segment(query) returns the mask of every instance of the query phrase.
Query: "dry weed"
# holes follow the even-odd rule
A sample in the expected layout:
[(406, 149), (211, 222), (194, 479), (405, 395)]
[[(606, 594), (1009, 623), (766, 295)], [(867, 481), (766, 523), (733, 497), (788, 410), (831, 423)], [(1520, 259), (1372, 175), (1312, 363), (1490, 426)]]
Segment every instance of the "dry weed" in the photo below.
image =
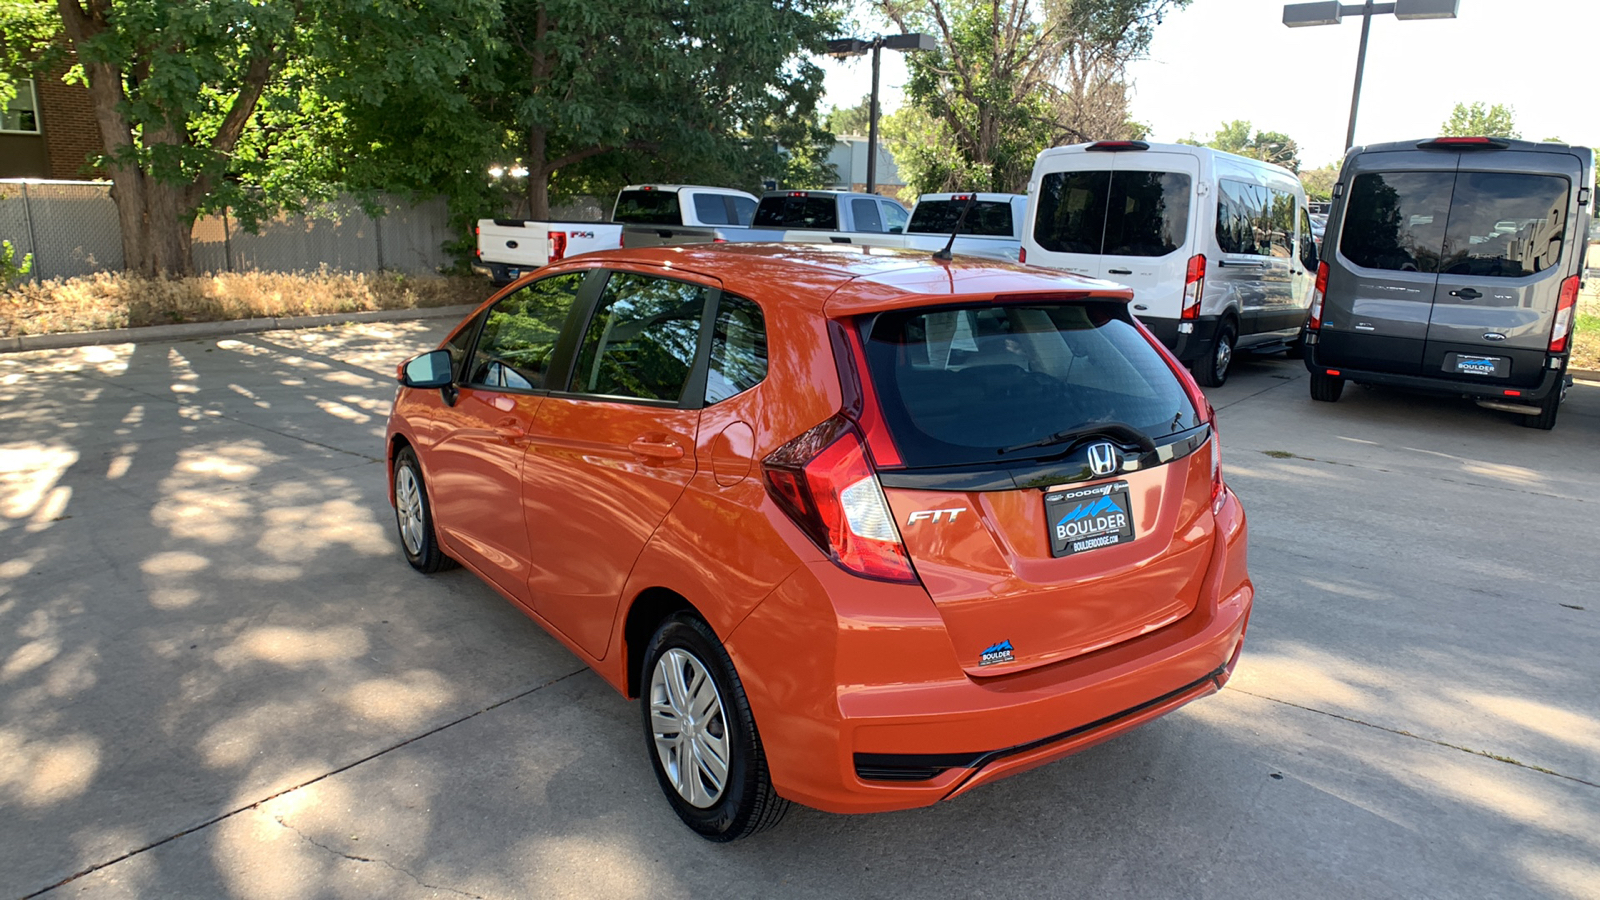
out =
[(99, 273), (89, 276), (17, 285), (0, 293), (0, 336), (86, 331), (180, 323), (328, 314), (358, 311), (433, 307), (475, 303), (487, 297), (491, 287), (481, 278), (401, 275), (391, 273), (353, 274), (325, 271), (310, 273), (233, 273), (177, 279), (149, 279), (125, 273)]

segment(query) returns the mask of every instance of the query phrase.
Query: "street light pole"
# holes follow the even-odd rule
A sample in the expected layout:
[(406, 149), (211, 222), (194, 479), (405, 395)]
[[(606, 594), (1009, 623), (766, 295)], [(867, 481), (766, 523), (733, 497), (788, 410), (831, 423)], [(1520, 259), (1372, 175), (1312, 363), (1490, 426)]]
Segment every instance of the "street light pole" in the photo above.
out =
[(1359, 4), (1345, 4), (1335, 0), (1316, 0), (1316, 2), (1304, 2), (1288, 4), (1283, 7), (1283, 23), (1289, 27), (1298, 27), (1339, 24), (1344, 16), (1361, 15), (1362, 25), (1346, 141), (1347, 149), (1353, 146), (1372, 16), (1393, 13), (1398, 20), (1411, 20), (1453, 18), (1457, 16), (1459, 0), (1394, 0), (1390, 2), (1377, 2), (1366, 0)]
[(872, 42), (872, 75), (869, 114), (869, 139), (867, 155), (866, 192), (876, 193), (876, 151), (878, 139), (880, 62), (883, 39), (879, 37)]
[(870, 39), (848, 38), (827, 41), (827, 54), (838, 59), (863, 55), (870, 50), (872, 55), (872, 84), (869, 105), (869, 129), (867, 154), (867, 192), (876, 193), (876, 155), (878, 131), (878, 105), (881, 49), (905, 51), (924, 51), (936, 49), (936, 42), (932, 35), (918, 33), (909, 33), (894, 35), (877, 35)]

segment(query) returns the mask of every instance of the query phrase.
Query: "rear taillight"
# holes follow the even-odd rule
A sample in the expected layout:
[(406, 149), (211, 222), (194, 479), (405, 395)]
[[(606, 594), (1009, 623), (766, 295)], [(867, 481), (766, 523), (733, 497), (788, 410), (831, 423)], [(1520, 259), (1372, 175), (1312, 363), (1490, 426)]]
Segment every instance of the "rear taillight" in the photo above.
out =
[(774, 451), (762, 463), (763, 475), (769, 494), (798, 527), (841, 568), (864, 577), (893, 582), (914, 583), (918, 582), (858, 430), (844, 414), (837, 414)]
[(548, 232), (549, 247), (548, 262), (553, 263), (557, 262), (564, 258), (567, 246), (567, 236), (565, 232)]
[(1565, 279), (1562, 283), (1556, 312), (1549, 343), (1549, 353), (1564, 353), (1568, 348), (1573, 323), (1574, 311), (1580, 288), (1580, 278), (1575, 275)]
[(1211, 433), (1209, 438), (1211, 462), (1211, 498), (1213, 502), (1213, 513), (1217, 512), (1225, 488), (1220, 461), (1220, 438), (1213, 418), (1211, 425)]
[(625, 247), (625, 236), (619, 232), (618, 247), (620, 248)]
[(1189, 259), (1186, 271), (1180, 319), (1194, 321), (1199, 316), (1205, 281), (1206, 257), (1202, 254), (1196, 254)]
[(1317, 331), (1321, 328), (1324, 302), (1329, 276), (1329, 265), (1325, 262), (1320, 262), (1310, 300), (1309, 315), (1307, 326), (1308, 331)]
[(1022, 247), (1019, 251), (1019, 263), (1026, 263), (1026, 248)]

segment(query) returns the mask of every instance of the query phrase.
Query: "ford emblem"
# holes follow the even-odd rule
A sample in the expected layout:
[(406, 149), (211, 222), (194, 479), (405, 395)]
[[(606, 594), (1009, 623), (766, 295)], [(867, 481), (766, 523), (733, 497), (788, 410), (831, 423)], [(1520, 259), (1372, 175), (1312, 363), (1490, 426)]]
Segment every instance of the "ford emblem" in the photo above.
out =
[(1506, 334), (1495, 332), (1484, 333), (1483, 337), (1485, 340), (1498, 342), (1506, 340), (1507, 338)]

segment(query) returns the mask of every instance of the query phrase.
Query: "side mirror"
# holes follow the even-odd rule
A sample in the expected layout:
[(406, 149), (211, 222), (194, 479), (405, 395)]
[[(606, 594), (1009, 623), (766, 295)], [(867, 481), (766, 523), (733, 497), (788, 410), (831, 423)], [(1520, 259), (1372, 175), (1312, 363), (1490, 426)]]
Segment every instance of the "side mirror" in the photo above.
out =
[(453, 379), (450, 355), (446, 350), (434, 350), (413, 358), (402, 365), (398, 380), (403, 386), (422, 389), (435, 388), (448, 388), (452, 383)]

